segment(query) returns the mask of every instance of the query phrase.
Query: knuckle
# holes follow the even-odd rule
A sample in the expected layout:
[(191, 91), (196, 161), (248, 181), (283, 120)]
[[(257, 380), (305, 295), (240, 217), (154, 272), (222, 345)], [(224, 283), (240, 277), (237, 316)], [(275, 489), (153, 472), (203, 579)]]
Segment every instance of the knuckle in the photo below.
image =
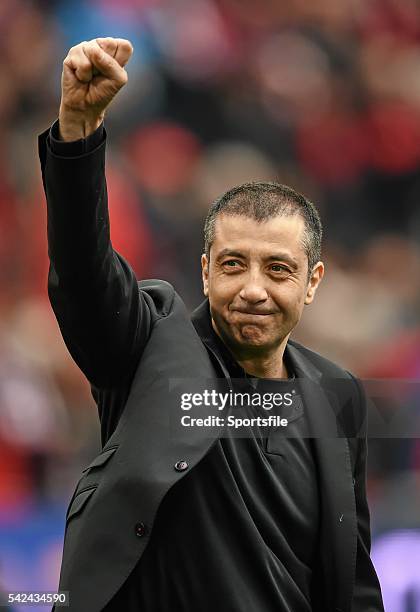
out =
[(94, 57), (98, 58), (102, 58), (103, 56), (107, 56), (107, 55), (97, 43), (95, 46), (93, 46), (90, 48), (92, 53)]
[(86, 41), (81, 41), (81, 42), (76, 45), (75, 45), (70, 48), (70, 52), (76, 52), (83, 48), (83, 47), (86, 43)]
[(90, 52), (94, 50), (98, 47), (97, 43), (92, 43), (92, 41), (88, 41), (90, 42), (86, 42), (83, 46), (83, 51), (85, 54), (87, 50), (88, 51)]
[(123, 87), (127, 82), (128, 80), (128, 76), (126, 72), (125, 71), (122, 73), (118, 74), (118, 75), (115, 79), (115, 81), (118, 87), (119, 88)]

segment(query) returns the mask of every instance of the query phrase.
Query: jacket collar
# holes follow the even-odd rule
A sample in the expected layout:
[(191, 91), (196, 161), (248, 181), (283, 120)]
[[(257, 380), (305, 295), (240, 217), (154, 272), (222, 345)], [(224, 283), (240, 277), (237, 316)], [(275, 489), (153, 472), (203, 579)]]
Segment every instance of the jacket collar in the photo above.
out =
[(209, 305), (209, 301), (207, 298), (191, 313), (191, 320), (197, 332), (201, 338), (203, 342), (208, 343), (212, 341), (212, 329), (210, 312)]
[(237, 363), (227, 347), (214, 331), (212, 326), (210, 313), (209, 300), (205, 299), (193, 312), (191, 316), (191, 320), (196, 330), (202, 341), (217, 361), (223, 372), (224, 376), (230, 380), (232, 378), (244, 378), (246, 374), (242, 367)]

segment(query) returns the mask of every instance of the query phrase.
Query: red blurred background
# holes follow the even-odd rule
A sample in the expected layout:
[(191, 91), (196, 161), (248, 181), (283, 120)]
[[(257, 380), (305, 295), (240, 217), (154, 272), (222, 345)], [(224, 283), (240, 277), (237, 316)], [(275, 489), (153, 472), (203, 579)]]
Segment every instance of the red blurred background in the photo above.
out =
[[(35, 138), (54, 121), (58, 112), (61, 64), (69, 47), (81, 41), (108, 35), (130, 38), (136, 50), (128, 69), (129, 83), (110, 109), (106, 121), (109, 137), (107, 157), (113, 243), (142, 277), (161, 277), (173, 283), (191, 309), (201, 301), (200, 268), (203, 220), (209, 203), (229, 187), (253, 179), (272, 179), (292, 185), (317, 203), (324, 221), (326, 276), (315, 302), (305, 313), (295, 338), (364, 378), (419, 380), (420, 366), (420, 3), (416, 0), (281, 0), (180, 0), (174, 4), (166, 0), (3, 0), (0, 6), (0, 478), (0, 583), (4, 589), (56, 589), (66, 504), (80, 471), (100, 447), (97, 415), (88, 385), (67, 354), (48, 302), (46, 290), (47, 268), (46, 217)], [(369, 492), (376, 563), (388, 612), (420, 610), (420, 565), (412, 562), (420, 558), (420, 441), (415, 437), (371, 440), (369, 458)], [(415, 419), (420, 417), (418, 390), (413, 401)], [(396, 579), (393, 560), (401, 570)]]

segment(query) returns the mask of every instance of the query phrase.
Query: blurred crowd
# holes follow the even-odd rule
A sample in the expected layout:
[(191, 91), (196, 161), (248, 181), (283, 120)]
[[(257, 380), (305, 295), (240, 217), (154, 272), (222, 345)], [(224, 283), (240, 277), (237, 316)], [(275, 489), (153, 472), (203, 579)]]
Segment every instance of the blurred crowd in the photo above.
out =
[[(37, 134), (49, 127), (58, 114), (61, 66), (68, 48), (80, 41), (107, 35), (129, 38), (136, 49), (128, 68), (129, 82), (112, 105), (105, 119), (108, 135), (107, 170), (113, 246), (128, 259), (140, 277), (160, 277), (172, 282), (192, 310), (202, 299), (199, 263), (204, 215), (211, 201), (232, 185), (255, 179), (277, 180), (291, 185), (317, 203), (324, 223), (326, 275), (314, 305), (309, 306), (294, 337), (364, 378), (419, 379), (420, 371), (420, 2), (409, 0), (176, 0), (2, 0), (0, 7), (0, 479), (0, 521), (15, 521), (36, 500), (54, 503), (67, 498), (78, 473), (99, 445), (97, 418), (88, 385), (67, 354), (46, 296), (47, 264), (45, 203), (37, 158)], [(371, 444), (370, 496), (379, 509), (395, 476), (420, 474), (420, 443), (413, 439)], [(419, 526), (415, 515), (405, 526)], [(378, 526), (386, 514), (378, 510)]]

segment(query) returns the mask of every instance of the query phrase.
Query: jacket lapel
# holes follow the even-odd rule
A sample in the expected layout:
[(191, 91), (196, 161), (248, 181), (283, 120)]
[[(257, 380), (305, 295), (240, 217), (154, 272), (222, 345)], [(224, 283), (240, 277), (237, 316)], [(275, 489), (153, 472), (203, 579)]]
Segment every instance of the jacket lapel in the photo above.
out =
[(328, 608), (337, 612), (350, 612), (354, 581), (357, 546), (357, 518), (349, 447), (347, 437), (339, 437), (337, 419), (333, 404), (328, 397), (322, 374), (302, 353), (298, 348), (288, 343), (286, 350), (298, 378), (307, 417), (310, 434), (313, 439), (320, 486), (321, 508), (320, 556), (323, 581)]

